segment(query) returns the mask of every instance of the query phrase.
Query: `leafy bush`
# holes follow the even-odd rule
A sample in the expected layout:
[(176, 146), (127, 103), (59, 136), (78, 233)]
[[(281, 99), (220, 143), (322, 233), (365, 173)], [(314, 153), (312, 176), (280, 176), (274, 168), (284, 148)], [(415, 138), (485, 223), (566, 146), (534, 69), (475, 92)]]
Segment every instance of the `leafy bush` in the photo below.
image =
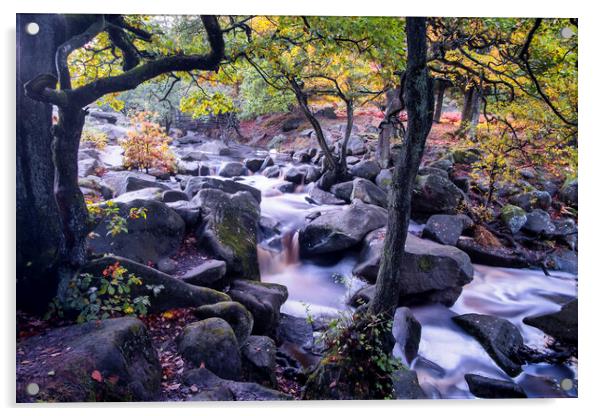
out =
[(141, 112), (131, 118), (131, 122), (135, 127), (134, 131), (128, 132), (128, 138), (122, 141), (121, 145), (124, 149), (124, 166), (128, 168), (134, 168), (140, 170), (144, 170), (148, 173), (149, 169), (153, 168), (169, 172), (175, 172), (175, 156), (169, 147), (171, 140), (160, 125), (151, 121), (153, 114), (146, 112)]
[(127, 224), (127, 219), (135, 219), (142, 218), (146, 219), (147, 215), (147, 209), (143, 207), (132, 207), (129, 212), (127, 218), (121, 215), (119, 207), (112, 201), (107, 201), (105, 205), (91, 204), (88, 205), (88, 209), (89, 221), (94, 224), (105, 218), (109, 219), (107, 226), (107, 236), (109, 235), (113, 237), (122, 232), (128, 233)]
[(78, 312), (76, 322), (81, 323), (93, 320), (106, 319), (118, 315), (130, 315), (145, 316), (150, 305), (149, 296), (142, 296), (132, 297), (131, 292), (133, 287), (143, 285), (142, 280), (129, 272), (117, 262), (103, 270), (102, 276), (94, 276), (88, 273), (84, 273), (76, 276), (69, 282), (64, 301), (60, 302), (56, 297), (51, 304), (48, 316), (56, 315), (60, 317), (64, 317), (64, 310)]
[(391, 352), (394, 343), (391, 332), (393, 321), (380, 316), (357, 312), (351, 315), (343, 313), (339, 318), (332, 320), (321, 338), (324, 348), (324, 354), (319, 366), (309, 377), (306, 386), (305, 394), (307, 399), (378, 399), (391, 398), (393, 391), (392, 374), (403, 367), (400, 360), (392, 356)]
[(81, 140), (82, 143), (87, 142), (91, 143), (96, 149), (101, 150), (105, 148), (108, 142), (108, 138), (106, 134), (102, 132), (95, 129), (84, 129), (82, 133)]

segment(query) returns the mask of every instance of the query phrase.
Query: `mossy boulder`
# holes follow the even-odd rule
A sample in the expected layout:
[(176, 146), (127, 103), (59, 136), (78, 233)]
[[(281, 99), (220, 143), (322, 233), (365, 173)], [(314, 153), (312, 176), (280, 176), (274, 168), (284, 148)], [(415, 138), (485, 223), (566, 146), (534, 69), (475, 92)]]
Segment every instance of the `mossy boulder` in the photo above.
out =
[(243, 278), (254, 280), (259, 280), (259, 267), (257, 255), (257, 238), (260, 215), (259, 202), (249, 192), (239, 192), (231, 194), (215, 189), (202, 189), (195, 197), (193, 201), (203, 208), (203, 225), (195, 230), (200, 245), (209, 251), (218, 259), (225, 261), (227, 265), (227, 276)]
[(509, 230), (514, 234), (518, 232), (524, 226), (527, 221), (527, 216), (525, 210), (520, 207), (510, 204), (506, 204), (501, 210), (500, 217)]
[(221, 302), (211, 305), (201, 306), (194, 311), (194, 315), (200, 319), (205, 319), (215, 317), (225, 320), (232, 328), (240, 345), (244, 343), (251, 334), (254, 322), (252, 314), (241, 304), (237, 302), (227, 301), (229, 302)]
[(480, 159), (480, 152), (478, 149), (470, 148), (468, 149), (457, 149), (452, 152), (452, 158), (454, 163), (464, 164), (468, 164), (468, 165), (472, 164), (476, 162)]
[(550, 194), (545, 191), (532, 190), (534, 191), (531, 191), (516, 195), (511, 198), (510, 201), (511, 204), (518, 206), (528, 212), (532, 211), (534, 209), (539, 209), (546, 210), (550, 208), (552, 200)]
[(220, 377), (232, 380), (237, 380), (241, 378), (242, 367), (239, 346), (234, 332), (228, 323), (220, 318), (209, 318), (204, 320), (187, 325), (177, 339), (178, 351), (186, 361), (190, 362), (195, 367), (204, 366)]
[[(138, 318), (124, 317), (53, 329), (43, 334), (29, 338), (17, 344), (17, 351), (23, 351), (17, 354), (17, 402), (41, 401), (46, 402), (117, 401), (150, 401), (159, 399), (162, 371), (158, 356), (152, 345), (151, 339), (145, 326)], [(27, 395), (27, 385), (35, 382), (40, 388), (38, 395)]]

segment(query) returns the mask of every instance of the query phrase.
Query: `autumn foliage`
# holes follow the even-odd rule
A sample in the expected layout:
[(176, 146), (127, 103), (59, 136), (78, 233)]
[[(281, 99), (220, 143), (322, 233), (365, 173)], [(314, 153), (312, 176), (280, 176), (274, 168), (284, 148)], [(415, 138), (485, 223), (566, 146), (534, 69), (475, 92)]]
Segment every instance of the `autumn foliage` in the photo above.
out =
[(121, 145), (124, 149), (124, 164), (126, 168), (131, 169), (145, 170), (148, 174), (149, 169), (156, 169), (165, 172), (175, 172), (175, 156), (169, 147), (171, 140), (160, 125), (152, 121), (153, 114), (148, 112), (140, 112), (131, 118), (131, 123), (135, 127), (133, 131), (128, 132), (128, 137), (121, 142)]

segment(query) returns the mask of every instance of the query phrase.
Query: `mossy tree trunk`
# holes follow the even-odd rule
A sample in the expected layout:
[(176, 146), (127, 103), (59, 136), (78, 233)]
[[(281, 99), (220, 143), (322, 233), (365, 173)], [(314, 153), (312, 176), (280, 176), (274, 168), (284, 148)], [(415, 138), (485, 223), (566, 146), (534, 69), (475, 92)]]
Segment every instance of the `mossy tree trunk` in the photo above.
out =
[(374, 297), (368, 306), (368, 312), (374, 315), (382, 314), (392, 319), (402, 288), (402, 269), (404, 264), (405, 244), (409, 223), (412, 191), (413, 185), (424, 151), (426, 140), (432, 126), (434, 101), (432, 80), (429, 76), (426, 64), (427, 54), (426, 18), (408, 17), (406, 21), (406, 31), (408, 51), (408, 57), (404, 89), (404, 100), (408, 115), (407, 132), (396, 161), (391, 186), (388, 213), (388, 225), (380, 267), (377, 279)]

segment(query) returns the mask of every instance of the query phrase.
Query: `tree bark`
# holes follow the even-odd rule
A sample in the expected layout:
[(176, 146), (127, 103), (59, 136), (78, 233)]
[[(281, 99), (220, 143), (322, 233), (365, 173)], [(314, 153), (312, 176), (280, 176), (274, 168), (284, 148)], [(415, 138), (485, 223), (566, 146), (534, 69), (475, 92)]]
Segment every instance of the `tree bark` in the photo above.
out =
[(446, 90), (448, 86), (448, 81), (441, 79), (437, 79), (435, 82), (436, 98), (434, 116), (434, 123), (440, 123), (442, 112), (443, 101)]
[(432, 81), (428, 74), (426, 63), (427, 54), (426, 19), (418, 17), (408, 17), (406, 21), (406, 34), (408, 50), (408, 57), (404, 93), (404, 99), (408, 115), (407, 133), (401, 147), (399, 155), (395, 163), (388, 210), (388, 225), (381, 262), (376, 284), (375, 295), (368, 307), (369, 313), (376, 315), (383, 314), (392, 320), (400, 296), (403, 292), (402, 268), (404, 264), (405, 244), (410, 217), (411, 198), (413, 185), (424, 151), (426, 140), (432, 125), (434, 100)]
[[(24, 94), (23, 84), (41, 72), (55, 74), (54, 50), (63, 42), (61, 20), (57, 15), (34, 14), (17, 14), (16, 101), (16, 248), (17, 308), (37, 312), (43, 311), (56, 292), (56, 267), (61, 241), (60, 221), (53, 193), (54, 172), (51, 153), (52, 133), (52, 105), (34, 100)], [(30, 35), (25, 32), (25, 26), (32, 21), (39, 25), (41, 31), (36, 35)]]
[(390, 142), (392, 137), (394, 137), (399, 130), (399, 113), (403, 110), (403, 105), (401, 97), (401, 87), (387, 91), (387, 106), (385, 110), (385, 115), (383, 120), (379, 126), (379, 134), (376, 152), (376, 158), (381, 168), (386, 169), (390, 166), (391, 161)]
[(481, 94), (477, 87), (471, 86), (465, 93), (462, 114), (460, 133), (472, 139), (475, 135), (480, 114)]

